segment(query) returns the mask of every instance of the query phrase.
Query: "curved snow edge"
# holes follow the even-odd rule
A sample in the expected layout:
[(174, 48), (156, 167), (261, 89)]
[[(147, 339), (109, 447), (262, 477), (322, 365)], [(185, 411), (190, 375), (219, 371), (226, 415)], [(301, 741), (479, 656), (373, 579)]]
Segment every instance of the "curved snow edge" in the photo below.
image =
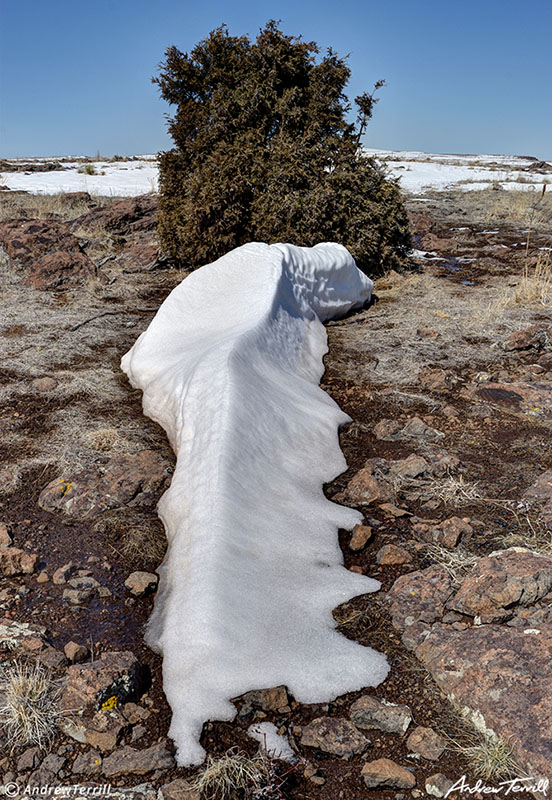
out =
[(327, 501), (321, 487), (346, 469), (336, 429), (349, 419), (319, 386), (328, 341), (322, 321), (364, 304), (370, 297), (373, 283), (359, 271), (347, 250), (338, 244), (321, 244), (311, 248), (251, 243), (188, 276), (166, 299), (148, 328), (120, 362), (133, 386), (143, 389), (144, 412), (164, 427), (178, 458), (172, 484), (157, 507), (166, 530), (168, 551), (159, 569), (159, 589), (147, 631), (147, 643), (163, 655), (164, 689), (174, 714), (169, 733), (176, 742), (179, 765), (200, 764), (205, 754), (199, 742), (203, 723), (209, 719), (232, 720), (237, 710), (229, 700), (249, 690), (285, 684), (300, 703), (328, 702), (343, 693), (379, 684), (389, 671), (384, 657), (338, 634), (331, 610), (352, 597), (379, 589), (379, 582), (345, 570), (337, 537), (338, 528), (350, 529), (362, 519), (360, 513)]

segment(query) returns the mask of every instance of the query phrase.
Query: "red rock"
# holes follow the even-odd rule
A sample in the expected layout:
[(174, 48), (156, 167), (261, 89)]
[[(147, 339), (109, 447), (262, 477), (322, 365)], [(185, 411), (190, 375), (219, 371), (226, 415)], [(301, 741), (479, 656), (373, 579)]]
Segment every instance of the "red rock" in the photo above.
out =
[(175, 764), (174, 756), (168, 750), (165, 742), (159, 742), (144, 750), (137, 750), (128, 746), (119, 749), (104, 759), (102, 767), (103, 774), (109, 778), (127, 774), (135, 774), (142, 775), (151, 771), (171, 769)]
[(473, 529), (469, 522), (469, 518), (464, 518), (452, 517), (440, 523), (436, 530), (436, 540), (445, 547), (451, 549), (457, 545), (461, 538), (464, 540), (469, 539), (473, 533)]
[(158, 577), (156, 574), (142, 571), (138, 571), (130, 574), (125, 581), (125, 586), (134, 597), (142, 597), (156, 590), (158, 582)]
[(0, 548), (0, 573), (6, 577), (27, 574), (32, 574), (36, 570), (38, 563), (38, 556), (21, 549), (10, 546), (5, 546)]
[(445, 609), (445, 604), (453, 593), (451, 578), (443, 567), (436, 565), (422, 570), (406, 574), (399, 577), (386, 595), (386, 599), (391, 605), (391, 612), (394, 626), (402, 631), (418, 622), (429, 624), (441, 617)]
[(370, 504), (378, 501), (382, 502), (392, 500), (394, 494), (389, 482), (384, 478), (389, 469), (388, 464), (384, 459), (369, 459), (365, 464), (363, 468), (357, 472), (347, 485), (344, 494), (346, 499), (350, 502), (359, 505)]
[(38, 502), (40, 507), (49, 511), (62, 511), (68, 515), (84, 519), (97, 517), (106, 510), (126, 506), (153, 505), (161, 491), (170, 483), (172, 467), (160, 454), (150, 450), (143, 450), (136, 454), (127, 456), (115, 456), (101, 467), (82, 470), (69, 478), (61, 477), (50, 482), (40, 494)]
[(77, 239), (72, 235), (67, 224), (56, 220), (12, 219), (0, 223), (0, 242), (11, 259), (28, 271), (22, 283), (37, 289), (48, 290), (61, 289), (80, 284), (89, 277), (96, 275), (96, 269), (88, 257), (82, 250)]
[(246, 693), (239, 698), (246, 706), (258, 708), (266, 712), (282, 712), (283, 709), (289, 709), (289, 697), (285, 686), (279, 686), (277, 687), (259, 690), (253, 690)]
[(412, 562), (412, 557), (409, 552), (398, 546), (391, 544), (386, 544), (377, 552), (376, 560), (379, 565), (400, 565)]
[(65, 655), (70, 662), (75, 663), (79, 663), (83, 661), (87, 658), (89, 653), (88, 648), (73, 641), (70, 641), (65, 645), (64, 650)]
[(13, 540), (8, 531), (8, 529), (5, 523), (0, 523), (0, 547), (7, 547), (11, 545)]
[(408, 750), (418, 754), (427, 760), (438, 760), (446, 748), (446, 740), (431, 728), (427, 727), (417, 726), (411, 733), (408, 738), (406, 743)]
[(147, 686), (148, 679), (147, 672), (132, 653), (127, 651), (114, 651), (101, 654), (100, 659), (89, 663), (70, 666), (67, 671), (67, 684), (61, 700), (62, 708), (68, 711), (78, 711), (90, 705), (100, 709), (105, 705), (110, 708), (140, 697)]
[(516, 332), (507, 337), (503, 344), (505, 351), (526, 350), (532, 349), (538, 351), (549, 349), (552, 345), (552, 326), (541, 323), (538, 323), (527, 328)]
[(503, 618), (505, 611), (515, 605), (532, 605), (547, 594), (552, 588), (552, 558), (517, 548), (512, 548), (479, 560), (468, 577), (464, 579), (458, 591), (448, 602), (448, 608), (473, 616), (480, 616), (484, 622)]
[(354, 725), (361, 729), (376, 729), (386, 732), (404, 734), (408, 728), (412, 719), (412, 715), (408, 706), (389, 703), (370, 695), (364, 695), (354, 702), (350, 710), (350, 718)]
[(414, 775), (408, 770), (402, 767), (392, 760), (386, 758), (382, 758), (371, 762), (367, 762), (362, 769), (361, 775), (367, 788), (372, 789), (411, 789), (415, 787), (416, 783)]
[(521, 764), (533, 774), (546, 776), (552, 774), (552, 731), (550, 727), (552, 716), (552, 625), (543, 625), (535, 629), (514, 628), (503, 625), (484, 625), (457, 631), (448, 626), (437, 623), (415, 649), (416, 656), (431, 673), (438, 685), (454, 704), (472, 719), (480, 729), (484, 726), (511, 743)]
[(373, 536), (373, 532), (371, 527), (366, 525), (356, 525), (353, 531), (351, 539), (349, 543), (349, 547), (352, 551), (357, 552), (363, 549)]
[(552, 469), (550, 469), (540, 475), (537, 479), (524, 493), (524, 497), (541, 501), (543, 505), (542, 511), (542, 515), (545, 522), (552, 522)]
[(75, 219), (71, 224), (71, 230), (90, 227), (115, 232), (120, 235), (126, 235), (137, 232), (153, 230), (156, 226), (156, 218), (158, 202), (158, 198), (150, 195), (145, 195), (112, 202), (106, 206), (93, 210)]

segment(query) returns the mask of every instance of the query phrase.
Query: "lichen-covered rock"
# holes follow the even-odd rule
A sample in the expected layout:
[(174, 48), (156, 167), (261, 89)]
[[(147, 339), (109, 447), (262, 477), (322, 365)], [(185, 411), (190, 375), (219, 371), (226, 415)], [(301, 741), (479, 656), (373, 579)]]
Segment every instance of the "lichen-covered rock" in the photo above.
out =
[(123, 507), (150, 506), (154, 504), (158, 496), (170, 482), (173, 467), (159, 454), (150, 450), (144, 450), (132, 455), (119, 455), (110, 459), (104, 464), (96, 468), (85, 469), (70, 476), (59, 477), (49, 483), (40, 494), (38, 502), (40, 507), (48, 511), (60, 511), (70, 516), (85, 519), (97, 517), (106, 510)]
[(364, 695), (352, 704), (350, 711), (350, 718), (354, 725), (361, 729), (376, 729), (391, 733), (404, 734), (408, 728), (412, 719), (412, 715), (408, 706), (393, 704), (370, 695)]
[(132, 653), (127, 651), (101, 653), (100, 659), (89, 663), (71, 665), (67, 671), (67, 684), (63, 694), (61, 703), (64, 710), (77, 712), (88, 706), (100, 709), (109, 709), (139, 698), (148, 687), (149, 673)]
[(520, 762), (538, 774), (547, 775), (552, 773), (552, 731), (550, 727), (552, 716), (552, 624), (544, 625), (537, 628), (514, 628), (503, 625), (484, 625), (459, 631), (437, 623), (415, 649), (416, 656), (429, 671), (441, 689), (479, 728), (493, 731), (514, 745)]
[(323, 717), (314, 720), (302, 730), (301, 745), (317, 748), (323, 752), (346, 759), (350, 759), (355, 755), (363, 753), (370, 744), (370, 740), (361, 733), (350, 721), (341, 718)]
[(399, 577), (386, 595), (386, 599), (390, 603), (393, 623), (398, 629), (403, 630), (419, 622), (430, 624), (441, 617), (445, 609), (445, 604), (453, 592), (451, 578), (443, 567), (436, 565), (422, 570), (406, 574)]
[(512, 548), (480, 559), (474, 567), (470, 575), (464, 579), (458, 591), (448, 602), (448, 607), (462, 613), (480, 617), (483, 622), (500, 621), (506, 615), (506, 610), (517, 605), (531, 605), (544, 597), (552, 588), (552, 558), (519, 548)]
[(430, 727), (417, 726), (410, 734), (406, 743), (409, 750), (419, 755), (427, 760), (438, 760), (446, 748), (446, 740)]
[(81, 248), (77, 239), (72, 234), (67, 224), (58, 220), (12, 219), (0, 223), (0, 243), (13, 261), (27, 270), (22, 283), (39, 290), (57, 290), (80, 284), (87, 278), (96, 275), (96, 268)]

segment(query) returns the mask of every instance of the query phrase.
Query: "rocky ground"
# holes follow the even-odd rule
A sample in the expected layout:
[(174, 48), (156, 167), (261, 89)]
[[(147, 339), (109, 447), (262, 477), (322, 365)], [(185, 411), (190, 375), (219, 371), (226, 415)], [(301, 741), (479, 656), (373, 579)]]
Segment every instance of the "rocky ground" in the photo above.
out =
[[(416, 252), (415, 271), (380, 278), (372, 307), (328, 326), (330, 346), (323, 386), (353, 418), (340, 436), (350, 469), (325, 489), (329, 497), (362, 510), (365, 524), (340, 536), (346, 567), (379, 578), (383, 591), (355, 599), (333, 613), (343, 634), (386, 653), (392, 669), (378, 689), (344, 696), (329, 705), (300, 705), (281, 687), (261, 687), (236, 701), (236, 721), (205, 724), (202, 742), (213, 758), (235, 747), (253, 756), (258, 746), (245, 732), (253, 722), (270, 721), (285, 735), (300, 759), (295, 766), (271, 764), (271, 789), (257, 797), (321, 800), (442, 796), (464, 773), (474, 786), (477, 765), (492, 742), (491, 764), (513, 775), (552, 776), (552, 444), (552, 289), (550, 285), (551, 207), (547, 198), (488, 192), (444, 194), (409, 201)], [(176, 769), (168, 733), (170, 714), (162, 692), (160, 659), (143, 645), (142, 628), (151, 611), (164, 537), (154, 506), (170, 481), (174, 458), (161, 430), (141, 414), (140, 393), (130, 389), (118, 363), (171, 289), (186, 275), (162, 258), (155, 239), (155, 197), (102, 201), (81, 193), (52, 199), (5, 191), (0, 198), (0, 281), (6, 309), (0, 333), (2, 352), (0, 514), (0, 640), (5, 710), (7, 682), (18, 667), (27, 677), (39, 664), (51, 679), (48, 709), (53, 728), (43, 747), (14, 741), (6, 725), (0, 734), (0, 783), (113, 785), (113, 796), (196, 800), (192, 770)]]

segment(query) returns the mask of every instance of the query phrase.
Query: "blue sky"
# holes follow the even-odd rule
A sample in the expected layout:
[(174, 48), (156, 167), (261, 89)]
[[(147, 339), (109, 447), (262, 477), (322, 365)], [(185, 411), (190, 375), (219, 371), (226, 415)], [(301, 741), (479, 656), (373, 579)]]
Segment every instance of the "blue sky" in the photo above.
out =
[(197, 2), (177, 0), (99, 0), (83, 3), (72, 0), (0, 0), (0, 156), (127, 154), (154, 152), (170, 147), (164, 116), (169, 110), (150, 81), (171, 43), (185, 51), (224, 21), (232, 33), (255, 35), (269, 18), (282, 19), (282, 31), (334, 48), (340, 55), (350, 54), (350, 96), (370, 88), (379, 77), (387, 81), (365, 139), (366, 146), (434, 152), (527, 154), (552, 160), (552, 0), (462, 0), (342, 0), (338, 2), (245, 0)]

